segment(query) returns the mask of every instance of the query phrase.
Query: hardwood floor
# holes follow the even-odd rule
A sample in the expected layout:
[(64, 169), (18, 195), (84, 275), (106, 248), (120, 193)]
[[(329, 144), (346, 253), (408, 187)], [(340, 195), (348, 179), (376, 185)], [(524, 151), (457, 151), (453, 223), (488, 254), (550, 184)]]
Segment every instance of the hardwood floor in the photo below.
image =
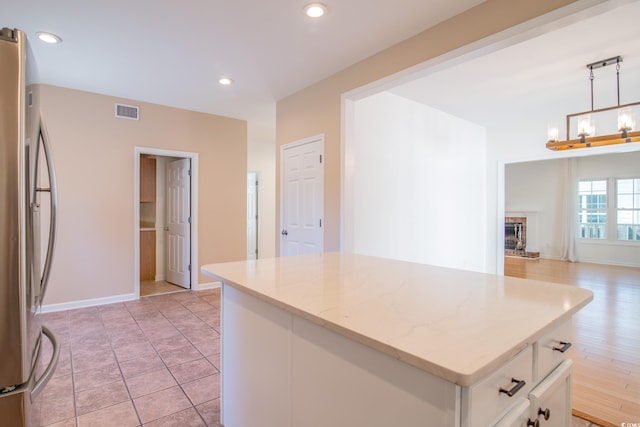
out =
[(505, 257), (505, 275), (577, 286), (591, 290), (594, 294), (594, 300), (574, 317), (575, 338), (570, 357), (574, 360), (573, 414), (604, 426), (640, 425), (640, 268), (633, 268), (584, 263), (573, 263), (554, 260)]

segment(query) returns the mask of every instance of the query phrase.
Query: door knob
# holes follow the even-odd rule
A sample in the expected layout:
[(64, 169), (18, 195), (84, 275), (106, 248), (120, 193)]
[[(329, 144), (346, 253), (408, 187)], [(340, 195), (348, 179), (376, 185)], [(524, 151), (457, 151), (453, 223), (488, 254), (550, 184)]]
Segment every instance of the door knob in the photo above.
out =
[(282, 230), (281, 234), (284, 236), (287, 236), (288, 234), (287, 230)]
[(169, 227), (167, 226), (165, 226), (164, 229), (164, 231), (169, 231)]
[(538, 413), (538, 415), (543, 415), (543, 416), (545, 420), (549, 420), (550, 416), (550, 409), (548, 408), (545, 409), (539, 408)]

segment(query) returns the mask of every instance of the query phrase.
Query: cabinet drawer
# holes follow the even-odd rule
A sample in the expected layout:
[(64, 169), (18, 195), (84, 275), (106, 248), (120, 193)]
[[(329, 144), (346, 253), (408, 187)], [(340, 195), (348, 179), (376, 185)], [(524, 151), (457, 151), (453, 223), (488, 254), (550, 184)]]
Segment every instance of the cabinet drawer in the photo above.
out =
[(494, 427), (527, 427), (527, 423), (530, 419), (530, 401), (527, 399), (523, 399), (521, 398), (514, 408), (507, 413)]
[(573, 341), (573, 329), (571, 321), (568, 321), (545, 335), (534, 344), (534, 381), (538, 382), (545, 378), (554, 369), (568, 357), (567, 351)]
[[(472, 387), (463, 389), (463, 401), (467, 400), (468, 413), (463, 415), (463, 424), (472, 427), (489, 425), (518, 403), (518, 398), (527, 396), (532, 387), (533, 365), (533, 348), (529, 346), (492, 374)], [(521, 381), (525, 382), (519, 388), (517, 386)], [(506, 391), (511, 391), (511, 397)]]

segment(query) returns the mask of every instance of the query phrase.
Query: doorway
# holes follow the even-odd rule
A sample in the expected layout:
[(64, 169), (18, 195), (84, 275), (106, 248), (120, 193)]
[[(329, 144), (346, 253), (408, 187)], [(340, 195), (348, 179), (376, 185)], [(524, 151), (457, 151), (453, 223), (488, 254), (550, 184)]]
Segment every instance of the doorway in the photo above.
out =
[(320, 135), (284, 145), (281, 148), (281, 236), (280, 252), (281, 256), (300, 255), (318, 253), (322, 253), (324, 249), (323, 213), (324, 197), (324, 166), (323, 159), (324, 135)]
[(192, 266), (197, 265), (197, 205), (198, 199), (197, 180), (191, 178), (197, 176), (197, 154), (193, 153), (136, 147), (135, 151), (134, 186), (134, 282), (135, 292), (138, 297), (179, 291), (187, 289), (197, 290), (197, 269)]
[(247, 177), (247, 260), (254, 260), (258, 259), (258, 185), (259, 185), (257, 172), (248, 172)]

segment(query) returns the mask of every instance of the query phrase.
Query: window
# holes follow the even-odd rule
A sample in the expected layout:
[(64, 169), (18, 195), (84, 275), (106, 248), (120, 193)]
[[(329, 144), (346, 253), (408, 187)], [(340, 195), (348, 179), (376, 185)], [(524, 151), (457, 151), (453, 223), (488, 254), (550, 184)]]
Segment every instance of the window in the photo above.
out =
[(632, 179), (618, 179), (616, 184), (617, 210), (617, 240), (640, 241), (640, 178)]
[(593, 181), (579, 181), (579, 188), (578, 221), (580, 228), (580, 237), (587, 239), (606, 239), (607, 203), (607, 180), (595, 180)]

